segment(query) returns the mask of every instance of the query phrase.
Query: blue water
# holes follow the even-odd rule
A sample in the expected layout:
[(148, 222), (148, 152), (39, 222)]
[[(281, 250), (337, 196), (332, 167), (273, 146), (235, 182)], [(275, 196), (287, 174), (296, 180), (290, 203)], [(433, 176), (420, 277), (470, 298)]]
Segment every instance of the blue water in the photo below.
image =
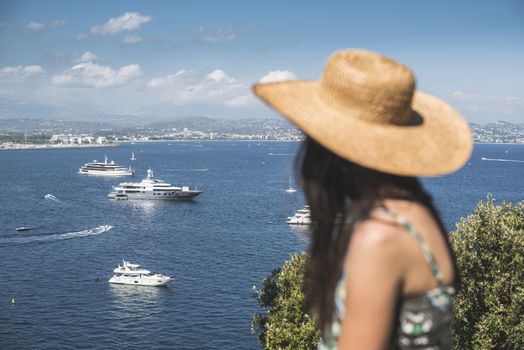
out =
[[(38, 150), (0, 152), (0, 349), (142, 349), (146, 348), (183, 349), (251, 349), (259, 347), (255, 336), (250, 333), (250, 317), (258, 309), (251, 288), (293, 253), (306, 249), (307, 233), (287, 226), (284, 219), (303, 206), (302, 193), (289, 194), (285, 192), (298, 143), (289, 142), (173, 142), (129, 145), (105, 149)], [(498, 200), (517, 201), (524, 198), (524, 163), (514, 162), (484, 161), (480, 158), (524, 160), (524, 146), (502, 145), (478, 145), (469, 164), (451, 176), (423, 180), (440, 207), (446, 225), (451, 231), (460, 217), (468, 214), (490, 191)], [(76, 175), (79, 166), (94, 159), (102, 159), (105, 153), (116, 162), (136, 168), (138, 180), (144, 176), (148, 166), (152, 167), (157, 177), (173, 184), (196, 186), (205, 192), (194, 202), (154, 202), (112, 201), (105, 199), (112, 186), (124, 180), (88, 177)], [(168, 288), (108, 285), (107, 280), (123, 258), (140, 263), (156, 272), (177, 276)], [(32, 226), (32, 231), (17, 234), (15, 227)], [(102, 232), (100, 225), (111, 225), (111, 230)], [(137, 160), (130, 162), (131, 151), (135, 152)], [(11, 298), (16, 298), (16, 304), (11, 306)]]

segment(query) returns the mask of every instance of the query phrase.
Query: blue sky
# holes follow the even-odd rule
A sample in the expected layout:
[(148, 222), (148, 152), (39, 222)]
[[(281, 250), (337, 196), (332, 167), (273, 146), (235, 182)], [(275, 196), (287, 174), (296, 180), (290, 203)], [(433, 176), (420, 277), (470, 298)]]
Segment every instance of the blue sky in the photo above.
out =
[(325, 61), (332, 52), (344, 48), (364, 48), (388, 55), (406, 64), (414, 70), (420, 90), (436, 95), (456, 107), (469, 122), (484, 122), (502, 120), (524, 123), (524, 3), (520, 1), (251, 1), (112, 1), (106, 0), (48, 1), (0, 0), (0, 117), (32, 117), (95, 118), (106, 115), (133, 116), (144, 120), (192, 115), (219, 117), (274, 117), (275, 113), (251, 96), (250, 85), (262, 79), (318, 79)]

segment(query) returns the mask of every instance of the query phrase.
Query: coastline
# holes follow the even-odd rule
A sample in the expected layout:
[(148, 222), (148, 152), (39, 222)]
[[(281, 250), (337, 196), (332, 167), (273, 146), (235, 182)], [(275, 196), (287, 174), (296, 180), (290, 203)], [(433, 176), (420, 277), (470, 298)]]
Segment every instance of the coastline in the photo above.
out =
[[(129, 140), (115, 141), (109, 144), (10, 144), (8, 143), (0, 144), (0, 151), (36, 150), (74, 149), (83, 148), (101, 148), (118, 147), (122, 144), (158, 143), (174, 143), (197, 142), (267, 142), (300, 142), (303, 140), (289, 139), (290, 140), (282, 139), (268, 139), (260, 140), (238, 139), (176, 139), (172, 140)], [(524, 145), (523, 143), (500, 143), (474, 142), (474, 145), (505, 145), (507, 146)]]
[(150, 143), (174, 143), (195, 142), (300, 142), (304, 140), (288, 139), (266, 139), (262, 140), (252, 139), (253, 140), (247, 139), (176, 139), (172, 140), (136, 140), (130, 141), (132, 140), (113, 141), (118, 144), (127, 144)]
[(524, 143), (512, 143), (490, 142), (474, 142), (475, 145), (485, 144), (486, 145), (524, 145)]
[(112, 143), (110, 144), (0, 144), (0, 151), (6, 151), (29, 150), (49, 150), (64, 149), (87, 148), (95, 148), (118, 147), (120, 144)]

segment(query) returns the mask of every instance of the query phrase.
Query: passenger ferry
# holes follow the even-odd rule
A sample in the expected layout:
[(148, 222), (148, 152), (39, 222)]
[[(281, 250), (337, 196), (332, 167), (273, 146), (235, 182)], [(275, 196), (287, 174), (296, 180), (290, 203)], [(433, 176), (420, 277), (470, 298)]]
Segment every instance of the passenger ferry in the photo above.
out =
[(169, 281), (175, 277), (160, 275), (162, 274), (154, 274), (150, 271), (143, 268), (138, 264), (133, 264), (129, 262), (124, 260), (122, 265), (118, 265), (118, 266), (114, 271), (114, 275), (109, 279), (109, 283), (120, 284), (136, 285), (149, 286), (165, 286)]
[(110, 199), (121, 200), (135, 199), (150, 200), (189, 200), (193, 199), (201, 193), (203, 192), (195, 188), (196, 189), (191, 189), (187, 186), (178, 187), (154, 178), (152, 169), (148, 169), (147, 173), (147, 177), (138, 183), (134, 182), (124, 182), (114, 187), (107, 197)]
[(79, 169), (78, 174), (83, 175), (111, 176), (133, 176), (134, 174), (131, 168), (132, 167), (126, 168), (117, 164), (113, 161), (108, 162), (108, 158), (106, 154), (104, 162), (99, 162), (96, 160), (85, 164)]

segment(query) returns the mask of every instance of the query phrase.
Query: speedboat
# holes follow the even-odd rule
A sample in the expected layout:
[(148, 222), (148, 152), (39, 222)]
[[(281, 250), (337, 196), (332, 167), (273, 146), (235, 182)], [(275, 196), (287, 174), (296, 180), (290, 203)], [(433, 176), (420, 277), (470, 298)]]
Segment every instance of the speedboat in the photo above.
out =
[(120, 263), (114, 271), (114, 275), (109, 279), (109, 283), (120, 284), (136, 285), (147, 286), (163, 286), (170, 282), (175, 277), (160, 275), (162, 274), (155, 274), (150, 271), (143, 268), (138, 264), (134, 264), (124, 260), (121, 266)]
[(25, 226), (20, 226), (22, 227), (18, 227), (17, 226), (16, 231), (20, 232), (21, 231), (26, 231), (31, 230), (31, 227)]
[(305, 208), (297, 210), (297, 211), (292, 217), (288, 217), (286, 221), (289, 224), (304, 225), (308, 225), (312, 223), (311, 220), (311, 215), (310, 210), (308, 205), (306, 205)]
[(138, 183), (130, 182), (124, 182), (114, 187), (107, 197), (110, 199), (121, 200), (133, 199), (154, 200), (189, 200), (193, 199), (201, 193), (203, 192), (195, 188), (196, 189), (191, 189), (187, 186), (178, 187), (154, 178), (153, 171), (149, 168), (147, 172), (147, 177)]
[(109, 161), (107, 155), (106, 155), (103, 163), (96, 160), (85, 164), (79, 169), (78, 174), (83, 175), (113, 176), (133, 176), (134, 172), (132, 171), (131, 167), (127, 168), (117, 164), (113, 161)]

